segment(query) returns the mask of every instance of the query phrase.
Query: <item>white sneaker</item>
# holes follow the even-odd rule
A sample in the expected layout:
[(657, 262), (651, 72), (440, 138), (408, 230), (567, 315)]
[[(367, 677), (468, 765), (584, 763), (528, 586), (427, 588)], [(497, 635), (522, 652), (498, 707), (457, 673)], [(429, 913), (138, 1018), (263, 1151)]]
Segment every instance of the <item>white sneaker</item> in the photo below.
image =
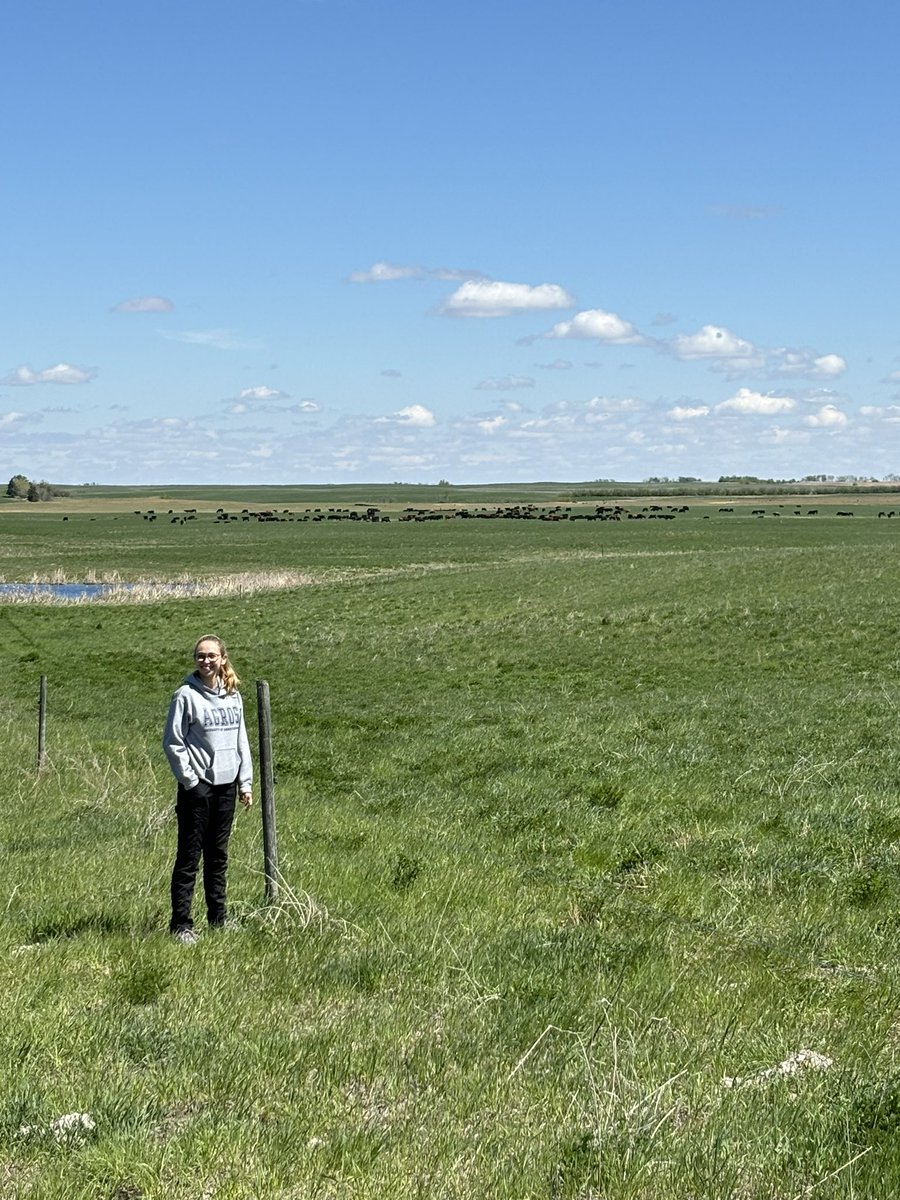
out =
[(183, 928), (174, 931), (173, 934), (174, 939), (183, 945), (191, 946), (196, 944), (199, 940), (199, 936), (192, 928)]

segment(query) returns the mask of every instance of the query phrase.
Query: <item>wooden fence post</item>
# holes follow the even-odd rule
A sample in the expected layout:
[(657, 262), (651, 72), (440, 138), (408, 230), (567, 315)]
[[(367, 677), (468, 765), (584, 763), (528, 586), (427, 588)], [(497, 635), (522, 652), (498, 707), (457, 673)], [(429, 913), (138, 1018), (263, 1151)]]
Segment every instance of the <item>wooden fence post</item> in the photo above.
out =
[(269, 686), (267, 681), (257, 681), (260, 768), (265, 882), (265, 893), (267, 901), (275, 901), (278, 897), (278, 862), (275, 811), (275, 791), (272, 746)]
[(38, 740), (37, 765), (39, 770), (43, 767), (45, 760), (46, 722), (46, 709), (47, 685), (46, 676), (42, 674), (40, 678), (39, 704)]

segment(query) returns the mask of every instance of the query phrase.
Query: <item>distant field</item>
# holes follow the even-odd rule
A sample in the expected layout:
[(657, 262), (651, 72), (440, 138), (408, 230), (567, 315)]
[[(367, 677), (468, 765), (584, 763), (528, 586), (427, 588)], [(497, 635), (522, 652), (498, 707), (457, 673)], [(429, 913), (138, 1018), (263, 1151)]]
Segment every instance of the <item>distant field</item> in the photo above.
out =
[(755, 491), (753, 485), (696, 483), (679, 488), (676, 484), (547, 481), (482, 485), (434, 485), (397, 483), (310, 485), (227, 485), (117, 486), (83, 485), (66, 488), (68, 494), (38, 505), (0, 495), (0, 513), (50, 509), (55, 512), (125, 512), (135, 508), (178, 511), (186, 506), (213, 512), (218, 506), (291, 509), (320, 506), (378, 506), (390, 510), (409, 505), (458, 506), (526, 504), (549, 505), (613, 500), (623, 503), (694, 503), (700, 505), (731, 503), (756, 505), (756, 501), (785, 504), (851, 504), (890, 505), (892, 498), (900, 505), (900, 485), (869, 485), (761, 484)]
[[(394, 507), (416, 503), (506, 503), (528, 501), (553, 503), (588, 485), (549, 483), (452, 486), (399, 484), (307, 485), (227, 485), (152, 487), (72, 487), (67, 496), (47, 502), (63, 512), (75, 505), (102, 512), (139, 507), (167, 507), (188, 505), (208, 510), (218, 506), (295, 507), (322, 505), (376, 505)], [(0, 497), (0, 509), (4, 503), (20, 510), (35, 507), (26, 501), (15, 501)]]
[[(761, 550), (781, 544), (807, 548), (837, 544), (893, 547), (900, 532), (900, 503), (891, 507), (891, 497), (778, 499), (672, 496), (576, 500), (563, 497), (471, 503), (413, 502), (409, 496), (368, 504), (330, 494), (316, 504), (301, 503), (286, 491), (262, 496), (242, 491), (233, 501), (205, 492), (180, 499), (154, 497), (63, 501), (37, 505), (18, 502), (0, 508), (0, 581), (105, 579), (156, 580), (285, 571), (382, 570), (411, 562), (451, 564), (491, 561), (513, 554), (652, 552), (692, 552), (727, 547)], [(377, 513), (376, 522), (359, 520), (369, 509)], [(596, 519), (598, 512), (608, 517), (617, 509), (618, 520)]]
[[(310, 585), (250, 596), (62, 608), (0, 605), (9, 796), (0, 810), (0, 988), (0, 1196), (173, 1199), (322, 1197), (595, 1200), (893, 1199), (900, 1189), (900, 808), (896, 749), (900, 659), (896, 594), (900, 518), (887, 518), (891, 498), (830, 499), (813, 503), (697, 503), (671, 520), (565, 521), (459, 519), (417, 522), (222, 522), (210, 510), (184, 525), (122, 512), (0, 511), (0, 572), (4, 578), (114, 572), (131, 579), (284, 570), (306, 571)], [(240, 819), (233, 842), (230, 890), (240, 928), (186, 951), (163, 934), (173, 840), (172, 787), (159, 745), (164, 710), (196, 636), (211, 630), (230, 641), (254, 723), (256, 678), (272, 691), (283, 904), (263, 908), (258, 813)], [(70, 1144), (38, 1131), (64, 1112), (89, 1112), (97, 1128)], [(38, 679), (49, 679), (48, 768), (34, 771)]]

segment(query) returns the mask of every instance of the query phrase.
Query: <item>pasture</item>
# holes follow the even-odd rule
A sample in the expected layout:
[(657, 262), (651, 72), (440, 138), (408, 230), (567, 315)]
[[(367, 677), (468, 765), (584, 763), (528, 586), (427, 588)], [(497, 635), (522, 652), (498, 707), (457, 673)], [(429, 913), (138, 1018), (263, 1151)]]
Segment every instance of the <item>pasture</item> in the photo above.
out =
[[(352, 497), (389, 507), (391, 522), (219, 520), (217, 495), (189, 523), (138, 516), (159, 501), (0, 512), (0, 578), (246, 579), (246, 590), (166, 601), (63, 605), (0, 603), (7, 699), (1, 720), (10, 795), (0, 811), (2, 1022), (0, 1026), (0, 1195), (13, 1198), (299, 1200), (322, 1197), (586, 1200), (892, 1198), (900, 1187), (900, 808), (897, 760), (899, 519), (877, 517), (890, 503), (838, 501), (774, 503), (697, 502), (671, 520), (399, 520), (402, 501)], [(239, 927), (181, 948), (164, 935), (174, 830), (171, 782), (159, 744), (168, 697), (186, 670), (194, 637), (215, 630), (228, 640), (255, 733), (255, 679), (268, 679), (272, 694), (282, 901), (264, 908), (259, 810), (240, 816), (231, 845), (230, 899)], [(34, 767), (38, 677), (49, 678), (48, 765)], [(94, 1127), (56, 1136), (50, 1123), (64, 1113), (89, 1113)], [(256, 586), (268, 572), (284, 581), (276, 591)]]

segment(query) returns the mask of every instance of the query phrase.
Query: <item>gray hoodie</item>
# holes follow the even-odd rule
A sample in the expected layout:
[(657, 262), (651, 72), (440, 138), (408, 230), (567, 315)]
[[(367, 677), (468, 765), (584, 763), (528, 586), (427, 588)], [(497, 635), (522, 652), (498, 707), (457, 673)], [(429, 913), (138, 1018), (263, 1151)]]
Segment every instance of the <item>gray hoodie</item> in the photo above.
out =
[(252, 783), (253, 771), (250, 749), (244, 721), (242, 697), (237, 691), (227, 695), (223, 688), (208, 689), (193, 672), (174, 693), (168, 713), (163, 741), (163, 747), (177, 782), (190, 791), (201, 779), (212, 784), (229, 784), (237, 779), (239, 791), (249, 791)]

